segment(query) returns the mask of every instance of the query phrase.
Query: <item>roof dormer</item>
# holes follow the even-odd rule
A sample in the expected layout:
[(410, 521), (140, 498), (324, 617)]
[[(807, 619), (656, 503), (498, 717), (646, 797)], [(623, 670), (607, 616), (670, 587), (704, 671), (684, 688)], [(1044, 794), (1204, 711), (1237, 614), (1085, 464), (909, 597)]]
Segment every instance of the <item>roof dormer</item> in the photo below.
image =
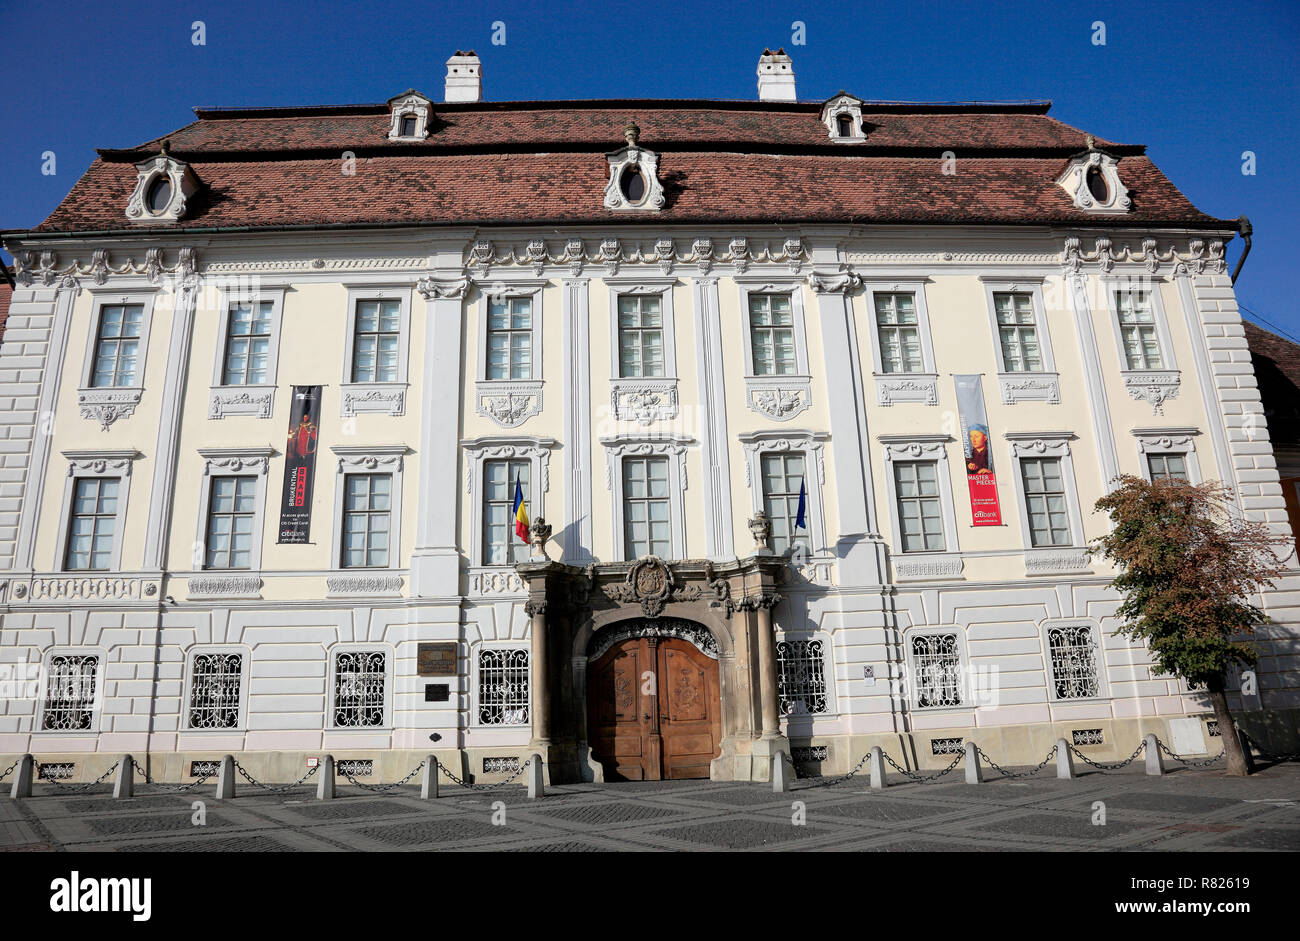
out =
[(861, 142), (867, 140), (862, 121), (862, 100), (841, 90), (837, 95), (825, 102), (821, 114), (822, 123), (826, 126), (832, 142), (843, 143)]
[(627, 145), (620, 150), (607, 154), (609, 173), (604, 199), (605, 208), (617, 211), (643, 211), (656, 212), (662, 210), (666, 202), (662, 185), (657, 176), (657, 154), (639, 146), (639, 126), (630, 122), (624, 130)]
[(1075, 207), (1084, 211), (1101, 214), (1120, 214), (1128, 212), (1131, 206), (1128, 190), (1120, 179), (1117, 168), (1118, 158), (1097, 148), (1093, 135), (1086, 135), (1087, 150), (1070, 158), (1069, 164), (1057, 182), (1071, 197)]
[(184, 216), (189, 200), (199, 188), (200, 182), (189, 164), (170, 157), (168, 141), (163, 140), (159, 155), (136, 164), (137, 180), (126, 209), (127, 218), (136, 223), (153, 224), (178, 221)]
[(420, 141), (429, 136), (429, 120), (432, 110), (431, 101), (412, 89), (389, 100), (391, 120), (388, 136), (389, 141)]

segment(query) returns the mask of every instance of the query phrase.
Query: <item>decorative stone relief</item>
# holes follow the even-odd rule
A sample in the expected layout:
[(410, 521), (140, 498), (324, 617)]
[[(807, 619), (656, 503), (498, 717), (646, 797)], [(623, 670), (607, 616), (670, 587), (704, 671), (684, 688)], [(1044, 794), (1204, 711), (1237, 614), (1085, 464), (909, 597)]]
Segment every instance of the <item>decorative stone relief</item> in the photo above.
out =
[(512, 570), (503, 570), (495, 568), (483, 568), (481, 569), (471, 569), (469, 573), (469, 586), (471, 595), (497, 595), (522, 594), (527, 590), (527, 586), (521, 577)]
[(1128, 242), (1113, 248), (1110, 238), (1103, 236), (1094, 238), (1094, 250), (1088, 253), (1082, 249), (1080, 236), (1066, 236), (1060, 260), (1062, 267), (1067, 274), (1080, 274), (1086, 264), (1093, 264), (1103, 273), (1112, 271), (1117, 264), (1139, 266), (1154, 274), (1164, 265), (1170, 265), (1174, 274), (1183, 276), (1226, 272), (1225, 248), (1222, 240), (1211, 240), (1207, 245), (1203, 239), (1189, 239), (1187, 254), (1181, 254), (1173, 243), (1165, 251), (1159, 251), (1156, 238), (1146, 238), (1141, 241), (1142, 252), (1135, 252)]
[(937, 405), (938, 391), (937, 375), (929, 374), (908, 374), (904, 376), (892, 375), (875, 375), (878, 405), (891, 406), (897, 403), (915, 403), (927, 405)]
[(1002, 403), (1010, 405), (1025, 401), (1041, 402), (1052, 404), (1060, 404), (1059, 373), (999, 373), (998, 379)]
[(715, 660), (720, 656), (715, 638), (706, 628), (696, 623), (674, 619), (663, 619), (653, 624), (638, 621), (618, 623), (599, 632), (592, 640), (588, 661), (596, 661), (618, 643), (628, 639), (643, 637), (674, 638), (685, 640), (693, 645), (702, 653)]
[(950, 554), (946, 555), (929, 555), (917, 558), (909, 558), (895, 555), (893, 559), (895, 576), (899, 581), (950, 578), (961, 576), (964, 564), (961, 555)]
[(1194, 438), (1198, 431), (1190, 428), (1186, 429), (1154, 430), (1143, 432), (1134, 431), (1140, 453), (1164, 453), (1168, 452), (1185, 453), (1194, 449)]
[[(137, 180), (125, 211), (126, 216), (130, 221), (146, 224), (177, 221), (184, 216), (188, 202), (199, 189), (199, 181), (192, 168), (187, 164), (169, 156), (167, 142), (164, 141), (159, 155), (136, 164)], [(153, 210), (147, 204), (152, 190), (158, 181), (165, 181), (169, 188), (169, 199), (161, 209)]]
[(264, 474), (268, 472), (270, 456), (274, 453), (270, 447), (259, 449), (199, 449), (199, 453), (205, 460), (203, 474), (210, 475), (215, 471), (222, 471), (235, 474), (251, 471), (257, 474)]
[(1131, 397), (1137, 400), (1142, 400), (1151, 404), (1155, 415), (1163, 414), (1163, 404), (1178, 395), (1180, 384), (1180, 373), (1176, 370), (1145, 370), (1143, 371), (1127, 371), (1123, 373), (1124, 384)]
[(615, 420), (632, 420), (647, 426), (655, 421), (675, 418), (679, 412), (677, 378), (633, 378), (611, 380), (611, 407)]
[[(391, 112), (390, 128), (386, 137), (391, 141), (417, 141), (428, 137), (428, 121), (432, 107), (431, 101), (412, 89), (388, 101)], [(406, 117), (415, 117), (414, 134), (402, 135), (402, 120)]]
[(811, 378), (806, 376), (745, 377), (746, 403), (750, 409), (775, 421), (788, 421), (811, 406)]
[(477, 278), (489, 277), (492, 267), (530, 267), (536, 273), (539, 266), (568, 268), (570, 276), (579, 276), (587, 265), (603, 266), (607, 273), (615, 274), (622, 264), (654, 264), (667, 276), (680, 264), (693, 265), (700, 274), (706, 274), (716, 265), (732, 265), (739, 273), (761, 264), (773, 275), (799, 276), (808, 256), (801, 239), (792, 237), (779, 242), (764, 238), (730, 237), (721, 249), (713, 238), (701, 237), (693, 240), (686, 251), (680, 253), (673, 238), (660, 237), (652, 240), (609, 238), (593, 244), (579, 238), (552, 240), (534, 238), (512, 244), (484, 239), (476, 240), (468, 254), (467, 265)]
[(509, 428), (517, 427), (541, 411), (543, 403), (542, 380), (523, 380), (513, 381), (479, 380), (475, 388), (475, 413), (487, 417), (499, 426)]
[[(825, 102), (821, 114), (821, 121), (826, 126), (830, 140), (837, 143), (853, 143), (867, 140), (862, 125), (862, 100), (841, 90), (838, 94)], [(846, 137), (840, 133), (840, 120), (841, 116), (849, 118), (849, 133)]]
[(825, 484), (824, 442), (830, 438), (828, 434), (814, 432), (759, 432), (740, 436), (745, 456), (746, 487), (753, 488), (758, 466), (758, 456), (764, 453), (779, 452), (803, 452), (808, 460), (808, 470), (815, 469), (818, 483)]
[(369, 575), (341, 575), (326, 577), (329, 596), (354, 596), (361, 595), (390, 597), (400, 595), (404, 580), (399, 576)]
[(1048, 575), (1072, 573), (1090, 573), (1088, 552), (1082, 549), (1066, 549), (1064, 550), (1026, 550), (1025, 557), (1026, 575)]
[(341, 417), (351, 417), (363, 413), (385, 414), (393, 417), (405, 415), (406, 384), (376, 383), (345, 384), (341, 398)]
[(428, 276), (418, 279), (415, 285), (416, 289), (426, 300), (445, 299), (461, 299), (465, 297), (469, 290), (471, 282), (468, 278), (441, 278)]
[(108, 431), (111, 425), (120, 419), (132, 417), (141, 400), (142, 390), (138, 388), (91, 388), (78, 390), (78, 401), (81, 418), (98, 421), (103, 431)]
[(214, 420), (219, 420), (229, 416), (250, 416), (260, 418), (270, 418), (272, 414), (274, 395), (274, 388), (260, 388), (254, 389), (234, 387), (215, 387), (210, 389), (208, 417)]
[(550, 451), (557, 443), (553, 438), (524, 438), (513, 441), (494, 441), (488, 438), (461, 442), (465, 457), (465, 488), (467, 493), (472, 493), (476, 474), (476, 463), (489, 460), (536, 460), (540, 466), (540, 493), (549, 492), (549, 465)]
[(604, 207), (614, 211), (660, 211), (665, 207), (666, 201), (662, 185), (657, 175), (658, 155), (639, 146), (639, 127), (634, 123), (629, 123), (624, 130), (626, 147), (607, 155), (609, 174), (604, 196)]
[(606, 448), (606, 486), (612, 490), (614, 486), (614, 476), (624, 456), (654, 455), (674, 457), (680, 471), (681, 486), (684, 491), (687, 487), (687, 472), (684, 457), (687, 445), (692, 439), (671, 437), (652, 437), (644, 440), (633, 439), (623, 440), (618, 438), (600, 439)]
[(157, 595), (157, 584), (137, 578), (110, 576), (88, 576), (77, 576), (36, 577), (31, 581), (30, 596), (32, 601), (53, 600), (140, 600)]
[(1017, 458), (1023, 456), (1032, 457), (1051, 456), (1062, 457), (1069, 454), (1069, 439), (1072, 435), (1064, 433), (1043, 434), (1039, 436), (1023, 433), (1016, 433), (1014, 438), (1009, 432), (1008, 437), (1013, 457)]
[(191, 598), (212, 597), (258, 597), (264, 583), (261, 577), (249, 575), (211, 575), (191, 577), (187, 583), (187, 596)]
[(639, 604), (647, 618), (658, 618), (667, 603), (694, 601), (702, 598), (702, 591), (699, 586), (682, 586), (676, 579), (670, 567), (662, 560), (654, 556), (647, 556), (634, 563), (630, 568), (623, 583), (604, 586), (605, 595), (613, 601)]
[(1119, 214), (1126, 213), (1132, 206), (1128, 190), (1120, 179), (1117, 168), (1118, 158), (1095, 148), (1095, 139), (1090, 135), (1086, 136), (1088, 151), (1073, 157), (1063, 174), (1056, 181), (1071, 197), (1074, 207), (1093, 213)]

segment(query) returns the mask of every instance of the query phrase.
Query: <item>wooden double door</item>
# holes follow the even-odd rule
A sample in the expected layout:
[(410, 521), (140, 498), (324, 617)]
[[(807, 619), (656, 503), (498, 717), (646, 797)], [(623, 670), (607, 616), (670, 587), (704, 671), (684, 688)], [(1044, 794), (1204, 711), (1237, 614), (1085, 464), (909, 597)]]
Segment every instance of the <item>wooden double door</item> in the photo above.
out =
[(678, 638), (633, 637), (617, 643), (589, 666), (588, 699), (588, 734), (595, 759), (603, 765), (606, 781), (708, 778), (710, 761), (720, 753), (721, 735), (718, 662), (704, 654), (689, 642)]

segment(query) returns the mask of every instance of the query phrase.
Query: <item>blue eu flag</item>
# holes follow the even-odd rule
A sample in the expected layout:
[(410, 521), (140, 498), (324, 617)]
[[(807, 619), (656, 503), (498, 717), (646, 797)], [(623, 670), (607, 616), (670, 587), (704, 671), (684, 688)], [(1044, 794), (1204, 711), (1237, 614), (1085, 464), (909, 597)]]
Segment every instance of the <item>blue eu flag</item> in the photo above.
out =
[(804, 480), (801, 478), (801, 484), (796, 522), (796, 529), (806, 529), (807, 492)]

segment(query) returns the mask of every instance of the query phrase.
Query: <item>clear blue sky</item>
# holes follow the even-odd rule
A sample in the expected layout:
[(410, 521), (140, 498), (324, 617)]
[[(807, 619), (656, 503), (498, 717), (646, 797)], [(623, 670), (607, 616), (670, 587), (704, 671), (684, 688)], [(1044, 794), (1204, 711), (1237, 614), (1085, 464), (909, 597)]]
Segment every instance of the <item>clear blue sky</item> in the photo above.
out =
[[(800, 99), (822, 99), (843, 88), (866, 99), (946, 100), (1047, 98), (1054, 101), (1053, 116), (1114, 141), (1146, 144), (1153, 159), (1201, 210), (1220, 217), (1250, 216), (1256, 244), (1238, 285), (1239, 299), (1257, 316), (1300, 338), (1300, 294), (1293, 282), (1300, 173), (1297, 158), (1299, 3), (970, 2), (748, 3), (733, 4), (498, 2), (372, 4), (334, 1), (288, 5), (242, 0), (137, 3), (0, 2), (5, 91), (0, 134), (0, 229), (35, 226), (53, 209), (92, 160), (95, 147), (121, 147), (152, 139), (192, 121), (191, 107), (377, 102), (413, 86), (440, 100), (446, 58), (457, 48), (474, 48), (483, 60), (486, 99), (614, 97), (756, 97), (755, 68), (762, 47), (784, 45), (793, 56)], [(42, 153), (55, 152), (57, 175), (41, 175)], [(1256, 175), (1242, 175), (1242, 151), (1256, 154)], [(806, 24), (806, 45), (791, 44), (794, 21)], [(205, 23), (206, 45), (193, 45), (191, 23)], [(495, 21), (505, 23), (505, 45), (491, 43)], [(1105, 46), (1093, 44), (1095, 21), (1105, 23)], [(1228, 251), (1232, 263), (1241, 249), (1238, 239)]]

